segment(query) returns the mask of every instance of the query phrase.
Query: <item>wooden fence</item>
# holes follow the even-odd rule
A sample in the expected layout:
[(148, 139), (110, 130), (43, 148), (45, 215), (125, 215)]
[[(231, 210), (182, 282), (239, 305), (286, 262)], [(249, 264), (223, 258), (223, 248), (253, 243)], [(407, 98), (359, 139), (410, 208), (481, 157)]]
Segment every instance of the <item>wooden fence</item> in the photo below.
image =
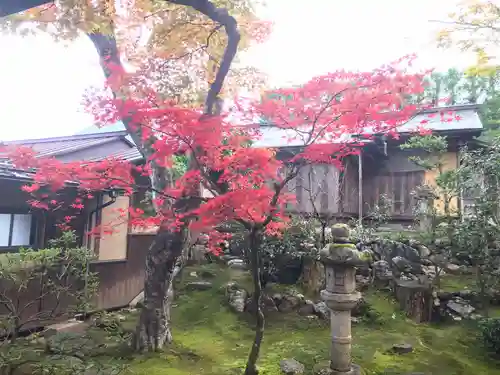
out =
[(376, 205), (381, 205), (383, 195), (389, 200), (389, 213), (392, 218), (397, 219), (413, 219), (413, 210), (415, 206), (415, 200), (412, 194), (416, 188), (423, 184), (425, 171), (411, 171), (409, 172), (392, 172), (382, 175), (373, 176), (363, 182), (364, 213), (367, 214), (373, 211)]
[[(297, 204), (290, 207), (290, 212), (303, 215), (320, 214), (330, 216), (346, 216), (357, 217), (359, 212), (359, 203), (358, 172), (356, 163), (351, 162), (346, 164), (344, 170), (340, 173), (334, 166), (324, 165), (316, 165), (304, 167), (298, 176), (288, 184), (288, 191), (296, 194)], [(384, 195), (390, 203), (388, 214), (394, 219), (408, 220), (412, 219), (415, 202), (412, 192), (424, 182), (425, 172), (416, 170), (410, 171), (397, 171), (371, 175), (367, 173), (363, 176), (362, 207), (364, 216), (368, 215), (373, 212), (375, 208), (383, 203), (382, 198)]]

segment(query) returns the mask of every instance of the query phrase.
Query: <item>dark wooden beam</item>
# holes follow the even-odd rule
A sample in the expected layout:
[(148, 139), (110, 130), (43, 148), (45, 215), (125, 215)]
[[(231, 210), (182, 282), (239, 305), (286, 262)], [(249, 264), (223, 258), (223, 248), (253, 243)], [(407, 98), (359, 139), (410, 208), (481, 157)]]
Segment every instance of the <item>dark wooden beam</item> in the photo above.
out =
[(49, 0), (0, 0), (0, 17), (4, 17), (10, 15), (23, 11), (45, 4), (53, 2)]

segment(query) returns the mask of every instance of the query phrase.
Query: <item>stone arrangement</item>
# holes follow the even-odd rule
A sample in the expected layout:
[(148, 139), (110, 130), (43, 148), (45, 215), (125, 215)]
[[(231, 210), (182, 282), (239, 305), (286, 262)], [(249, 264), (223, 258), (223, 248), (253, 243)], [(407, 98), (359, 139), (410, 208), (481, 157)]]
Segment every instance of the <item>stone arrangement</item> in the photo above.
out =
[(321, 296), (330, 310), (331, 328), (331, 353), (329, 367), (318, 369), (318, 373), (325, 375), (353, 375), (360, 374), (360, 368), (352, 363), (351, 354), (351, 311), (358, 303), (362, 296), (356, 289), (356, 267), (361, 267), (371, 261), (371, 253), (357, 250), (356, 246), (349, 241), (349, 226), (342, 224), (337, 224), (332, 227), (332, 242), (320, 251), (320, 260), (325, 265), (326, 281), (326, 289), (321, 291)]

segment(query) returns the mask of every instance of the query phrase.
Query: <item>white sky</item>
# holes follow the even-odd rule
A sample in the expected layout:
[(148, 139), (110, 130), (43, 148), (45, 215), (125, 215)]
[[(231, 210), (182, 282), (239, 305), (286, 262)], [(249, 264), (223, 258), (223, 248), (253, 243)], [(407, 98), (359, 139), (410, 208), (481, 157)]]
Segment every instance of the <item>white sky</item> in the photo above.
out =
[[(423, 66), (444, 69), (454, 66), (460, 68), (473, 62), (471, 56), (439, 50), (434, 46), (435, 32), (439, 26), (429, 20), (444, 19), (453, 9), (458, 0), (375, 0), (268, 0), (269, 5), (262, 15), (275, 22), (274, 32), (267, 44), (256, 47), (245, 55), (244, 60), (260, 68), (270, 75), (272, 84), (277, 85), (306, 80), (312, 76), (341, 68), (350, 69), (369, 69), (398, 58), (408, 53), (417, 53)], [(0, 57), (0, 140), (47, 137), (72, 134), (82, 128), (92, 124), (92, 118), (81, 109), (82, 94), (87, 87), (102, 84), (103, 80), (97, 57), (90, 42), (85, 38), (75, 41), (69, 46), (55, 43), (49, 36), (19, 37), (0, 35), (0, 47), (3, 52)]]

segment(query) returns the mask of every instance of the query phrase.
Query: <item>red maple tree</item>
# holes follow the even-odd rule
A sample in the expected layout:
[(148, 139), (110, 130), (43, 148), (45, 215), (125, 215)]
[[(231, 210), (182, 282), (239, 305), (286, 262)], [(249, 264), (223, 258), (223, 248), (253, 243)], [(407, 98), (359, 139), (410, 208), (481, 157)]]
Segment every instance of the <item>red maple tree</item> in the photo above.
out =
[[(375, 134), (395, 134), (396, 129), (417, 113), (419, 108), (407, 99), (423, 91), (423, 75), (410, 72), (411, 56), (369, 72), (350, 72), (340, 71), (316, 77), (301, 86), (270, 91), (258, 101), (236, 98), (232, 111), (214, 116), (204, 115), (202, 109), (184, 108), (159, 100), (152, 89), (148, 91), (142, 84), (140, 96), (130, 86), (138, 79), (128, 80), (119, 68), (108, 79), (109, 86), (129, 88), (128, 94), (122, 98), (93, 95), (88, 101), (89, 108), (102, 125), (124, 119), (143, 143), (149, 143), (151, 150), (144, 166), (135, 166), (122, 160), (106, 160), (92, 163), (84, 162), (63, 163), (55, 159), (38, 158), (33, 150), (19, 147), (9, 150), (9, 157), (17, 168), (33, 170), (33, 183), (23, 188), (34, 195), (32, 205), (49, 210), (61, 205), (50, 192), (58, 192), (70, 183), (76, 184), (79, 194), (75, 200), (67, 204), (77, 211), (83, 209), (86, 201), (96, 191), (107, 189), (121, 189), (125, 195), (131, 195), (137, 187), (134, 173), (151, 176), (151, 165), (162, 168), (167, 174), (176, 155), (187, 154), (190, 159), (190, 168), (183, 176), (158, 190), (154, 183), (147, 187), (154, 193), (155, 215), (146, 217), (135, 207), (122, 214), (130, 225), (143, 226), (157, 225), (163, 231), (172, 247), (183, 248), (188, 231), (207, 233), (211, 250), (217, 254), (221, 241), (229, 235), (220, 229), (223, 224), (238, 223), (248, 234), (250, 246), (248, 254), (252, 270), (257, 321), (255, 341), (249, 356), (246, 374), (257, 374), (255, 365), (263, 335), (264, 317), (260, 308), (260, 244), (263, 233), (278, 234), (287, 225), (288, 216), (284, 208), (296, 198), (286, 191), (286, 186), (305, 165), (321, 163), (335, 164), (341, 169), (344, 156), (356, 153), (363, 140)], [(284, 146), (291, 144), (298, 146), (298, 150), (291, 158), (277, 158), (277, 149), (261, 146), (263, 131), (275, 133)], [(171, 255), (161, 255), (159, 251), (151, 262), (155, 264), (168, 262), (172, 268), (182, 253), (178, 251)], [(257, 118), (266, 120), (265, 128), (254, 124)], [(66, 216), (63, 226), (71, 226), (72, 216)], [(162, 345), (149, 340), (152, 349)], [(171, 340), (170, 332), (165, 332), (165, 341)], [(155, 308), (146, 304), (145, 310)], [(210, 194), (199, 194), (201, 190)], [(164, 323), (168, 327), (168, 316)]]

